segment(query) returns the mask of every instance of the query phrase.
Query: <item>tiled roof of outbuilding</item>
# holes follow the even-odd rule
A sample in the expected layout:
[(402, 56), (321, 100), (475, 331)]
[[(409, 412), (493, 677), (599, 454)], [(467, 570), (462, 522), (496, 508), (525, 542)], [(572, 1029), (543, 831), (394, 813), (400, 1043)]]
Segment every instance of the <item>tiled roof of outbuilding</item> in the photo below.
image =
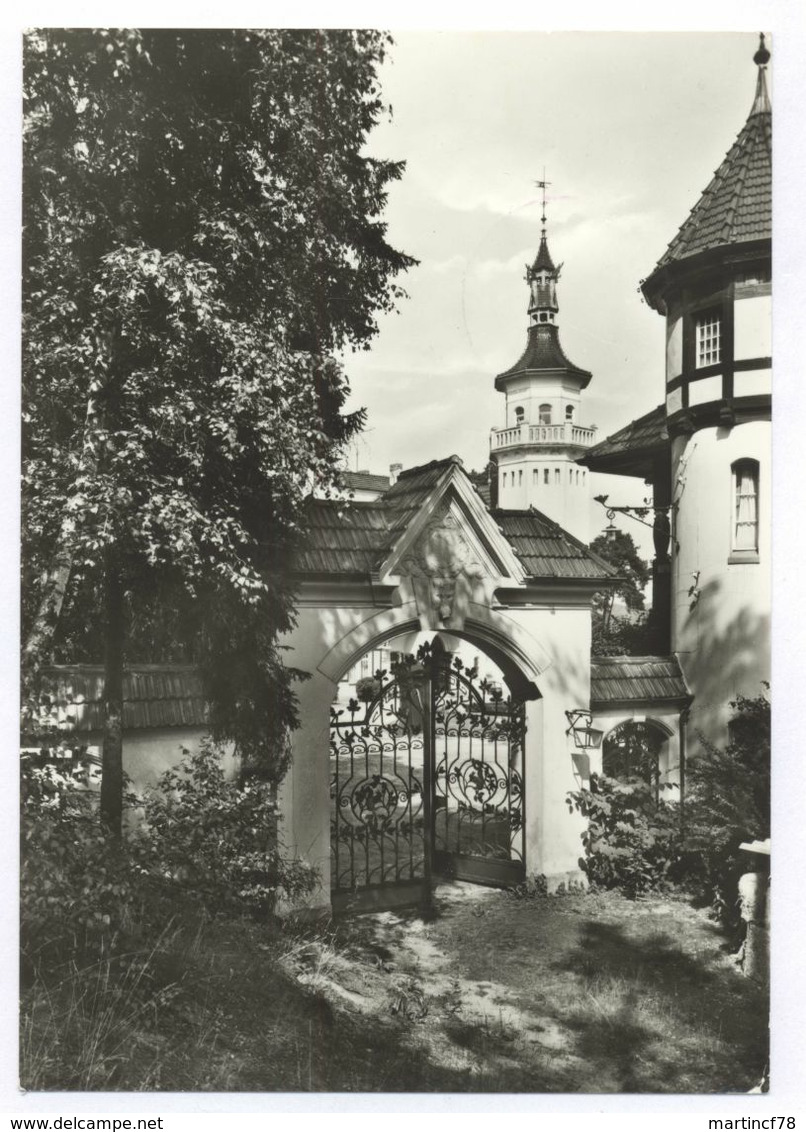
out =
[(691, 699), (676, 657), (645, 657), (619, 656), (615, 657), (594, 657), (591, 661), (591, 708), (600, 708), (607, 704), (642, 701), (663, 701), (684, 704)]
[(651, 469), (651, 460), (657, 455), (668, 450), (669, 440), (666, 424), (665, 405), (660, 405), (588, 449), (576, 462), (593, 470), (611, 473), (625, 470), (627, 474), (648, 474)]
[(390, 479), (388, 475), (374, 474), (365, 471), (351, 472), (343, 472), (342, 477), (345, 487), (349, 490), (367, 490), (381, 492), (386, 491), (390, 485)]
[(493, 517), (520, 560), (528, 576), (538, 578), (560, 578), (609, 579), (619, 576), (617, 570), (545, 515), (533, 509), (520, 511), (492, 511)]
[[(393, 486), (378, 501), (346, 504), (334, 501), (312, 500), (309, 505), (310, 528), (307, 544), (298, 557), (296, 569), (300, 575), (365, 576), (377, 571), (395, 544), (428, 498), (455, 465), (462, 467), (460, 458), (453, 456), (402, 472)], [(547, 517), (536, 511), (497, 511), (490, 514), (522, 563), (528, 576), (535, 578), (607, 579), (617, 576), (614, 569)]]
[[(139, 665), (125, 671), (123, 688), (124, 706), (123, 725), (125, 730), (202, 726), (207, 722), (207, 716), (200, 675), (192, 665)], [(102, 666), (86, 665), (59, 665), (46, 669), (43, 675), (43, 690), (41, 698), (40, 727), (67, 733), (87, 733), (101, 730), (103, 723), (104, 670)]]
[(504, 379), (523, 373), (552, 370), (561, 370), (571, 373), (581, 381), (581, 388), (585, 388), (591, 380), (591, 373), (576, 366), (565, 355), (559, 340), (558, 326), (549, 323), (533, 325), (529, 328), (526, 348), (517, 363), (497, 376), (495, 382), (496, 388), (501, 389), (500, 382)]
[(770, 238), (772, 229), (772, 167), (771, 158), (772, 118), (764, 71), (760, 67), (755, 100), (747, 121), (709, 184), (655, 267), (653, 273), (672, 263), (686, 259), (709, 249)]

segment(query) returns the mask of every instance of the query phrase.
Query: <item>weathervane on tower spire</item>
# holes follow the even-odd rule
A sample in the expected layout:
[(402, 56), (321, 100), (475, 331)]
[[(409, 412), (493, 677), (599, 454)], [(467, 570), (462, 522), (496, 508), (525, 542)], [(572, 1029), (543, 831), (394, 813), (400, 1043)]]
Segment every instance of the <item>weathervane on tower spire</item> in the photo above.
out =
[(545, 238), (546, 232), (546, 189), (549, 184), (552, 184), (545, 179), (545, 166), (543, 169), (543, 179), (535, 182), (535, 185), (542, 190), (542, 211), (541, 218), (542, 230), (541, 234), (543, 238)]

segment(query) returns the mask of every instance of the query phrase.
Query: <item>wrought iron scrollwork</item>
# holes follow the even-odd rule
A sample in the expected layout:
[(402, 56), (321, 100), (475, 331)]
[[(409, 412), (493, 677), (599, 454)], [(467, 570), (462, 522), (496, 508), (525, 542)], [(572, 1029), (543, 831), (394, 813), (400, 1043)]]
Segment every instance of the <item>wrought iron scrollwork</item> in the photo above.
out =
[(434, 716), (435, 851), (443, 853), (523, 862), (523, 800), (522, 779), (523, 742), (525, 729), (523, 705), (505, 696), (497, 685), (479, 678), (456, 657), (446, 665), (436, 685)]
[[(501, 689), (437, 648), (425, 644), (415, 656), (404, 657), (391, 674), (383, 670), (374, 674), (376, 693), (366, 704), (354, 699), (331, 710), (331, 831), (332, 885), (337, 894), (416, 881), (425, 875), (425, 856), (432, 843), (434, 853), (523, 863), (523, 739), (525, 730), (523, 705), (504, 696)], [(422, 792), (430, 777), (431, 787), (430, 807)], [(425, 829), (425, 814), (431, 811), (429, 830)], [(423, 733), (426, 719), (431, 719), (428, 734)]]

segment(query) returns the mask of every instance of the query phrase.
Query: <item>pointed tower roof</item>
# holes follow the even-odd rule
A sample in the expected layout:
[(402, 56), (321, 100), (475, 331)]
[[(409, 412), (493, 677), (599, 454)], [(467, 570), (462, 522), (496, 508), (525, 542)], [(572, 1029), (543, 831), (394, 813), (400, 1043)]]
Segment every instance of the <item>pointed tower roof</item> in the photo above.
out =
[(658, 262), (644, 289), (661, 269), (715, 248), (771, 238), (772, 224), (771, 108), (766, 79), (766, 65), (770, 58), (762, 33), (759, 49), (753, 57), (759, 68), (755, 96), (747, 121), (709, 184)]
[(546, 235), (544, 230), (542, 234), (539, 249), (531, 268), (532, 272), (537, 272), (543, 270), (555, 273), (556, 269), (548, 248)]
[(562, 266), (556, 268), (548, 247), (546, 231), (546, 202), (545, 189), (548, 183), (545, 179), (536, 183), (543, 190), (540, 245), (532, 266), (526, 266), (526, 280), (530, 288), (528, 337), (526, 347), (517, 362), (495, 378), (495, 388), (499, 391), (505, 390), (508, 380), (517, 376), (562, 371), (574, 377), (583, 390), (591, 380), (591, 373), (574, 365), (565, 354), (560, 343), (555, 317), (559, 309), (556, 288)]

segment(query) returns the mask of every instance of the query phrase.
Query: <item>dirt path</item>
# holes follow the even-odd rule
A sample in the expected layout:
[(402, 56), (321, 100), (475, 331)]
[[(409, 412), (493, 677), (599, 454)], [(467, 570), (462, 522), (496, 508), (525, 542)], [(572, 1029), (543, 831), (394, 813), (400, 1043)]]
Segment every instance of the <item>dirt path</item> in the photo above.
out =
[(704, 914), (675, 899), (629, 902), (618, 897), (581, 895), (520, 900), (496, 890), (458, 883), (438, 889), (435, 918), (427, 922), (415, 915), (380, 913), (343, 922), (332, 941), (308, 941), (286, 957), (285, 968), (308, 993), (323, 997), (333, 1010), (374, 1033), (381, 1088), (548, 1092), (744, 1092), (758, 1082), (766, 1059), (763, 994), (739, 975), (716, 930)]

